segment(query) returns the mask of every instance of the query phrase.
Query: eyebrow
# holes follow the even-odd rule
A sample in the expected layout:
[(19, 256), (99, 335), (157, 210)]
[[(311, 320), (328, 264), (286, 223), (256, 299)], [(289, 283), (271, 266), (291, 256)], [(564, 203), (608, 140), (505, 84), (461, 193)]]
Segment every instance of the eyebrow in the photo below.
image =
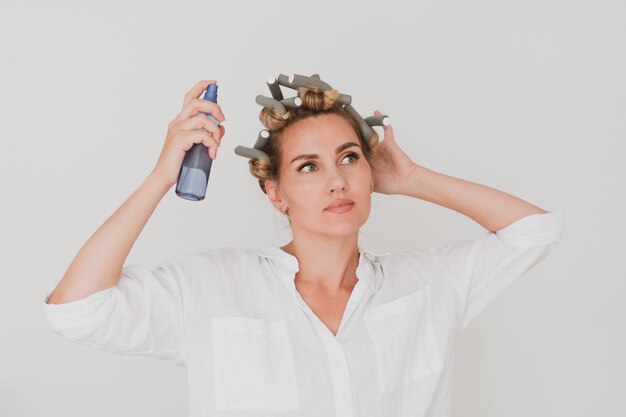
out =
[[(305, 159), (315, 159), (319, 158), (319, 154), (303, 154), (294, 158), (290, 163), (291, 164), (296, 161), (298, 160)], [(360, 148), (362, 147), (358, 144), (353, 142), (348, 142), (336, 148), (336, 152), (337, 154), (348, 148), (355, 146), (356, 146)]]

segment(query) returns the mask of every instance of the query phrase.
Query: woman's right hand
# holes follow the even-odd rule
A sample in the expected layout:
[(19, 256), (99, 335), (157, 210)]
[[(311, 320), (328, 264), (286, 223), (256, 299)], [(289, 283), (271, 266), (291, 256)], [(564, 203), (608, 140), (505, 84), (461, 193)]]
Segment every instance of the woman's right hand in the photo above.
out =
[(181, 112), (169, 123), (166, 138), (157, 163), (152, 172), (172, 186), (176, 184), (185, 154), (194, 144), (201, 143), (208, 147), (208, 153), (212, 160), (216, 159), (218, 148), (225, 133), (224, 126), (215, 124), (207, 115), (198, 112), (210, 113), (217, 121), (224, 122), (225, 118), (219, 105), (199, 97), (206, 90), (209, 84), (214, 84), (217, 80), (201, 80), (185, 96)]

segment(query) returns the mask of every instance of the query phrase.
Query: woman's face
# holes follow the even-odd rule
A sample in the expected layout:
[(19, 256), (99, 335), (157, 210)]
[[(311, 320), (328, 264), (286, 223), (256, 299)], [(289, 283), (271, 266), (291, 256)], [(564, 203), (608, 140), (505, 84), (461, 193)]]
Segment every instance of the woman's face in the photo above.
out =
[[(359, 139), (349, 122), (335, 114), (323, 114), (298, 121), (284, 129), (281, 139), (281, 153), (280, 182), (277, 191), (274, 183), (270, 181), (265, 182), (269, 197), (277, 208), (283, 209), (287, 208), (294, 235), (299, 232), (336, 236), (356, 233), (369, 217), (371, 202), (371, 186), (373, 182), (371, 169), (363, 153)], [(332, 211), (327, 208), (338, 199), (352, 199), (351, 209), (346, 211)]]

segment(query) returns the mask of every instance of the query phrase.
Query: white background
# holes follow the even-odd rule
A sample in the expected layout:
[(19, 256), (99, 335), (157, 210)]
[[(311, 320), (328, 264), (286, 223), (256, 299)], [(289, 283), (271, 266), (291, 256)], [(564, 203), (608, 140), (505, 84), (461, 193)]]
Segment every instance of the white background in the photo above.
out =
[[(234, 154), (235, 145), (252, 146), (261, 127), (255, 95), (270, 95), (264, 80), (270, 75), (319, 73), (322, 79), (353, 98), (353, 106), (365, 117), (377, 109), (391, 116), (398, 143), (418, 165), (500, 189), (548, 210), (564, 210), (565, 238), (547, 259), (530, 271), (478, 317), (458, 340), (454, 389), (454, 416), (623, 416), (626, 337), (624, 243), (626, 96), (626, 7), (622, 1), (349, 1), (282, 2), (24, 1), (0, 1), (0, 178), (2, 184), (0, 214), (0, 416), (13, 417), (183, 416), (188, 412), (185, 370), (151, 358), (109, 353), (69, 342), (51, 333), (42, 311), (43, 297), (57, 285), (82, 244), (143, 181), (158, 159), (169, 121), (179, 113), (184, 95), (199, 79), (217, 79), (227, 132), (211, 172), (206, 200), (192, 203), (176, 196), (173, 187), (161, 202), (130, 253), (127, 263), (153, 264), (176, 255), (222, 247), (286, 243), (290, 237), (287, 220), (272, 207), (248, 170), (247, 159)], [(391, 251), (480, 238), (486, 229), (455, 211), (410, 197), (374, 194), (371, 216), (361, 233), (361, 244), (373, 251)]]

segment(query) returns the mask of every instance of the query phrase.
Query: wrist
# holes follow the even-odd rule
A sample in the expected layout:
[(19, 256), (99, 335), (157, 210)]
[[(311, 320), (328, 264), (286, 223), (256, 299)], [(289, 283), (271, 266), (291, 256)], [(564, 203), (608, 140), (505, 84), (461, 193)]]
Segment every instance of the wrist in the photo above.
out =
[(416, 198), (425, 199), (426, 194), (428, 189), (429, 179), (435, 172), (425, 167), (415, 164), (406, 182), (405, 189), (402, 194)]
[(156, 170), (152, 170), (146, 179), (145, 182), (149, 183), (161, 189), (165, 193), (174, 185), (165, 178)]

